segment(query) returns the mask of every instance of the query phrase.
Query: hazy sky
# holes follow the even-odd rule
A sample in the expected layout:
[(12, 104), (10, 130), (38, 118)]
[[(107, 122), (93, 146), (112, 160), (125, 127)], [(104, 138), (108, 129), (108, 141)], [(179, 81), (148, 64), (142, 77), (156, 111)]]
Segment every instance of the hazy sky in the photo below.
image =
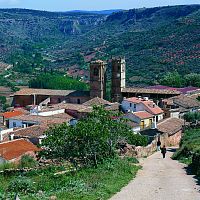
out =
[(12, 7), (23, 8), (35, 9), (44, 10), (57, 11), (78, 10), (97, 10), (116, 9), (128, 9), (142, 7), (151, 7), (169, 5), (175, 5), (196, 4), (200, 4), (200, 0), (0, 0), (0, 8), (14, 8)]

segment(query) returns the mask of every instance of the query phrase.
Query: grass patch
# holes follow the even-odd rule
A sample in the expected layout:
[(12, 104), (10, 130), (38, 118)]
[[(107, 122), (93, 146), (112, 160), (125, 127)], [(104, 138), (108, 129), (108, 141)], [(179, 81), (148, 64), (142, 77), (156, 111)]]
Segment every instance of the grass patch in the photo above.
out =
[[(6, 199), (13, 198), (15, 192), (19, 192), (19, 196), (21, 200), (28, 200), (49, 199), (50, 196), (55, 196), (59, 199), (62, 200), (68, 199), (72, 200), (79, 199), (86, 200), (107, 199), (120, 190), (123, 186), (127, 185), (130, 180), (135, 176), (137, 172), (140, 167), (133, 165), (137, 161), (134, 159), (123, 159), (115, 158), (117, 159), (108, 160), (96, 168), (90, 168), (82, 169), (78, 172), (62, 174), (58, 175), (53, 175), (57, 172), (61, 170), (61, 168), (53, 167), (48, 168), (44, 170), (36, 171), (29, 172), (12, 176), (0, 176), (0, 199)], [(9, 189), (11, 185), (14, 189)], [(26, 185), (25, 189), (22, 185)]]
[(200, 177), (200, 129), (188, 129), (190, 130), (186, 130), (180, 144), (180, 148), (175, 152), (172, 158), (178, 160), (183, 163), (188, 165), (190, 167), (194, 174), (195, 174)]

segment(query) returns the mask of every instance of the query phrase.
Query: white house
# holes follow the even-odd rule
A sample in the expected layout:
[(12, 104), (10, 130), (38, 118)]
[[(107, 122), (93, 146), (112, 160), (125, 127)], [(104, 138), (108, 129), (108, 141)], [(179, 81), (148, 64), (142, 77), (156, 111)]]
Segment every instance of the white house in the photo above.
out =
[(157, 122), (163, 119), (164, 111), (159, 107), (152, 101), (150, 100), (146, 97), (142, 98), (138, 97), (131, 97), (133, 98), (128, 98), (123, 100), (122, 103), (122, 110), (127, 113), (128, 112), (134, 112), (145, 111), (153, 115), (156, 122)]

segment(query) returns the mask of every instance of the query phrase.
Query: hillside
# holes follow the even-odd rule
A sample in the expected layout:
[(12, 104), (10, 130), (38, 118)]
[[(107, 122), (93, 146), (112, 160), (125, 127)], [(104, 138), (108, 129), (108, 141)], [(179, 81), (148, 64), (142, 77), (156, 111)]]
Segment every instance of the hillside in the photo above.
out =
[(200, 72), (199, 50), (200, 32), (200, 5), (192, 5), (188, 6), (173, 6), (142, 9), (134, 9), (126, 11), (111, 12), (86, 12), (80, 11), (57, 13), (41, 11), (14, 9), (0, 9), (0, 39), (1, 43), (0, 50), (0, 57), (2, 61), (9, 63), (14, 63), (19, 61), (19, 54), (29, 60), (33, 52), (41, 54), (45, 62), (42, 67), (60, 68), (66, 70), (73, 68), (83, 69), (87, 69), (88, 63), (91, 59), (110, 59), (111, 56), (125, 56), (127, 63), (127, 76), (129, 85), (138, 84), (153, 84), (159, 79), (168, 71), (176, 70), (183, 74), (191, 72)]

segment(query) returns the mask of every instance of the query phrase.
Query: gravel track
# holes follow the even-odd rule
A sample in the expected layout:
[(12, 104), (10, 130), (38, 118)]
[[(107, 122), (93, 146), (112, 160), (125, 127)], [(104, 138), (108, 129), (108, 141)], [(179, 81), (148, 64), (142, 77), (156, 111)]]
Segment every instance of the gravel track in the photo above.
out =
[(111, 200), (200, 200), (200, 187), (197, 180), (195, 179), (193, 175), (187, 175), (185, 168), (185, 165), (171, 159), (173, 148), (169, 148), (167, 152), (165, 160), (163, 159), (160, 152), (154, 154), (148, 158), (142, 161), (141, 165), (143, 166), (143, 169), (139, 171), (137, 177), (133, 180), (125, 187), (118, 193), (111, 198)]

